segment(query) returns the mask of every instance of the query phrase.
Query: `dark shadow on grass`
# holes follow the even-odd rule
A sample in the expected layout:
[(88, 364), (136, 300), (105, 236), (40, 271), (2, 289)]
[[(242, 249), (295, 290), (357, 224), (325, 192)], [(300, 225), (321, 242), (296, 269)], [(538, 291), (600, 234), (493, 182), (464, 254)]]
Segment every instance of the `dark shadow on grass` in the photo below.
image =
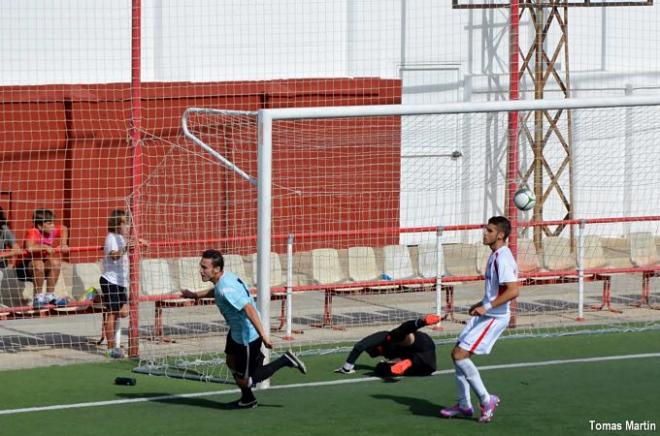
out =
[(377, 377), (381, 379), (383, 383), (398, 383), (402, 380), (400, 378), (392, 377), (384, 377), (380, 375), (375, 372), (371, 372), (371, 373), (364, 374), (370, 377)]
[[(192, 398), (172, 396), (174, 394), (160, 393), (142, 393), (138, 394), (124, 393), (120, 393), (116, 396), (126, 399), (145, 398), (153, 398), (151, 401), (167, 404), (172, 404), (196, 407), (202, 407), (221, 410), (244, 410), (237, 406), (237, 400), (233, 400), (229, 402), (221, 402), (198, 397)], [(257, 409), (258, 408), (282, 408), (282, 405), (274, 404), (266, 404), (259, 402)], [(162, 398), (164, 397), (171, 397), (169, 398)]]
[(390, 400), (408, 407), (410, 411), (413, 415), (424, 416), (436, 418), (439, 418), (439, 410), (445, 406), (439, 406), (427, 400), (417, 398), (383, 394), (373, 394), (372, 397), (381, 400)]
[(368, 377), (376, 377), (381, 378), (384, 383), (397, 383), (401, 381), (399, 378), (393, 377), (384, 377), (381, 375), (377, 374), (375, 366), (366, 365), (362, 364), (356, 364), (353, 368), (357, 371), (367, 371), (363, 374)]

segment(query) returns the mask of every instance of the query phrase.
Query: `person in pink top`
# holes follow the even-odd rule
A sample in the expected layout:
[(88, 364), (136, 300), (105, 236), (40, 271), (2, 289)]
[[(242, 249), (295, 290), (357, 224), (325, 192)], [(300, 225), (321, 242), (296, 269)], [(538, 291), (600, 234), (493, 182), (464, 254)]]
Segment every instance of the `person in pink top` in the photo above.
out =
[(485, 290), (483, 298), (469, 308), (469, 313), (472, 317), (458, 337), (457, 343), (451, 352), (454, 363), (458, 402), (452, 407), (443, 408), (440, 412), (441, 416), (447, 418), (457, 417), (468, 418), (474, 414), (470, 398), (470, 388), (479, 397), (481, 408), (480, 422), (486, 423), (492, 420), (494, 412), (501, 400), (498, 396), (488, 392), (481, 378), (479, 371), (471, 359), (472, 354), (489, 354), (494, 344), (509, 324), (510, 314), (510, 301), (518, 296), (518, 269), (516, 261), (506, 243), (512, 229), (508, 219), (501, 216), (490, 217), (484, 230), (482, 242), (490, 247), (491, 251), (486, 267), (485, 278)]
[[(33, 227), (27, 231), (24, 240), (25, 255), (17, 268), (17, 273), (20, 279), (34, 282), (34, 298), (33, 303), (36, 307), (48, 304), (65, 304), (64, 300), (59, 302), (54, 292), (60, 274), (61, 262), (61, 254), (69, 253), (68, 240), (68, 230), (65, 225), (55, 225), (55, 215), (51, 209), (36, 209), (33, 214)], [(44, 281), (46, 285), (46, 294), (42, 293)]]

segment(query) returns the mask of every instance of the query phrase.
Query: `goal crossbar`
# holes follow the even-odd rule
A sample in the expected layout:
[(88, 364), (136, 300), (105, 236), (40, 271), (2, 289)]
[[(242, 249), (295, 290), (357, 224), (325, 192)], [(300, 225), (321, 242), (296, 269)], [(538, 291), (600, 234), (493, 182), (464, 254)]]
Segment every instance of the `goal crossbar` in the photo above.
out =
[(650, 96), (612, 97), (598, 98), (576, 98), (549, 100), (514, 100), (470, 103), (471, 102), (455, 103), (408, 105), (339, 106), (269, 109), (258, 110), (258, 116), (263, 123), (268, 120), (283, 120), (333, 118), (352, 117), (365, 117), (415, 115), (458, 114), (467, 113), (506, 112), (545, 110), (576, 109), (583, 109), (613, 107), (652, 106), (660, 105), (660, 95)]

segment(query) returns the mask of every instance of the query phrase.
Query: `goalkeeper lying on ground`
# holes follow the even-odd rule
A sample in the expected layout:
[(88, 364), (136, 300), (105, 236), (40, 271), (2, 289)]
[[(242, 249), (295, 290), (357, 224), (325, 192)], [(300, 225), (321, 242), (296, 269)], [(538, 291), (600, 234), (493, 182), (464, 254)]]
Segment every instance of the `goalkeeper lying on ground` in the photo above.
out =
[(380, 377), (403, 376), (428, 376), (436, 370), (436, 360), (435, 345), (431, 337), (425, 333), (418, 331), (420, 328), (438, 323), (440, 319), (437, 315), (429, 314), (421, 318), (404, 322), (394, 330), (377, 332), (364, 338), (355, 344), (343, 366), (334, 371), (338, 373), (345, 374), (355, 373), (354, 366), (361, 353), (366, 351), (371, 357), (383, 356), (386, 360), (378, 364), (375, 369), (376, 375)]

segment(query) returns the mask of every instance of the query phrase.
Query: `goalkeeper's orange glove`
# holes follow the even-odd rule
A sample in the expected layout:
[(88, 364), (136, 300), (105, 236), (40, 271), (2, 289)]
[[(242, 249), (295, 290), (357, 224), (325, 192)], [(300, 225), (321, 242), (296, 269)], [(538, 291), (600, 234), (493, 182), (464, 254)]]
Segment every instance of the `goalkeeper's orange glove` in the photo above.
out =
[(402, 360), (391, 366), (391, 370), (392, 374), (399, 376), (404, 374), (406, 370), (410, 368), (412, 365), (412, 361), (409, 359), (404, 359), (406, 360)]

